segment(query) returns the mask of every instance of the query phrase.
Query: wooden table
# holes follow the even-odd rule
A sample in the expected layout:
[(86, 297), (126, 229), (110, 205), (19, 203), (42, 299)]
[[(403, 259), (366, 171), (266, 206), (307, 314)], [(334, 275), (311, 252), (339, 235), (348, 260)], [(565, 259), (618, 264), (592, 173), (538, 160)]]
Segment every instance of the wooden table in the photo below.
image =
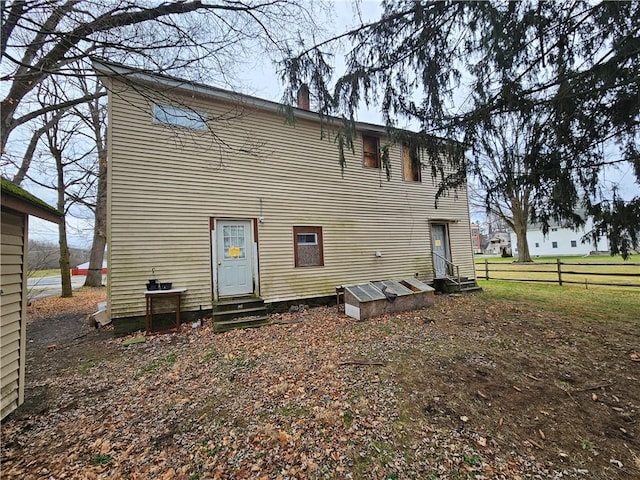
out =
[(176, 320), (176, 330), (179, 330), (180, 326), (180, 302), (182, 293), (186, 292), (187, 288), (173, 288), (175, 289), (163, 290), (149, 290), (145, 291), (146, 307), (146, 331), (147, 333), (151, 332), (152, 326), (153, 304), (153, 298), (175, 298)]

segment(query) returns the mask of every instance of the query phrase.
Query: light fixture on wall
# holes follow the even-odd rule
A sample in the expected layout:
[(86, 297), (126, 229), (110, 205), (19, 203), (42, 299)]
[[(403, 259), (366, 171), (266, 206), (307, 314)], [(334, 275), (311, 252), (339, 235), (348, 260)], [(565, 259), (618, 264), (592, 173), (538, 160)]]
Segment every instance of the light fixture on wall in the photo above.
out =
[(263, 208), (263, 199), (261, 196), (259, 199), (259, 214), (258, 221), (260, 224), (264, 223)]
[(381, 258), (383, 256), (381, 251), (375, 251), (375, 257), (377, 258)]

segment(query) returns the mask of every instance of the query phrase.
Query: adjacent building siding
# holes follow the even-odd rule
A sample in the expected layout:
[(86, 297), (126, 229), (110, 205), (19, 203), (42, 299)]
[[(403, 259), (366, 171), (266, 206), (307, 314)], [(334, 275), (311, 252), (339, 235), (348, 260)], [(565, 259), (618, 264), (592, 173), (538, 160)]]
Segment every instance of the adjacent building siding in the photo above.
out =
[(2, 258), (2, 270), (0, 274), (0, 287), (2, 292), (0, 296), (0, 317), (1, 387), (1, 418), (5, 417), (14, 410), (22, 403), (24, 395), (25, 358), (25, 342), (26, 328), (25, 321), (26, 303), (23, 294), (24, 283), (23, 274), (23, 264), (25, 256), (24, 247), (26, 243), (25, 235), (27, 219), (27, 215), (7, 211), (3, 209), (1, 213), (1, 237), (0, 254)]
[[(592, 240), (588, 237), (588, 233), (593, 229), (593, 222), (591, 218), (588, 218), (585, 225), (579, 229), (575, 229), (558, 226), (551, 226), (545, 236), (541, 228), (530, 226), (527, 231), (527, 239), (529, 250), (531, 256), (543, 256), (574, 255), (581, 256), (588, 255), (595, 252), (609, 252), (609, 246), (607, 237), (600, 238), (597, 244), (592, 243)], [(511, 239), (511, 243), (514, 247), (513, 253), (517, 256), (518, 248), (516, 235), (512, 232), (510, 235)]]
[(28, 216), (33, 215), (49, 221), (59, 223), (62, 219), (61, 213), (45, 203), (4, 178), (0, 178), (1, 193), (0, 246), (0, 371), (0, 387), (1, 399), (0, 418), (4, 418), (21, 404), (24, 399), (26, 336), (26, 289)]
[[(258, 226), (260, 295), (268, 301), (281, 301), (333, 294), (337, 285), (418, 274), (424, 280), (432, 279), (430, 220), (449, 220), (453, 262), (460, 265), (462, 275), (474, 277), (474, 267), (470, 244), (468, 207), (466, 190), (441, 201), (438, 209), (434, 208), (435, 183), (426, 175), (422, 183), (402, 181), (402, 146), (391, 147), (392, 179), (387, 181), (383, 170), (363, 168), (361, 135), (355, 141), (355, 153), (347, 155), (347, 168), (341, 175), (337, 148), (331, 138), (321, 139), (320, 122), (298, 118), (294, 126), (287, 125), (283, 115), (237, 103), (225, 103), (203, 98), (160, 95), (142, 87), (131, 89), (113, 78), (110, 88), (109, 250), (109, 283), (110, 313), (113, 318), (143, 315), (145, 282), (153, 275), (160, 281), (188, 289), (182, 307), (189, 311), (212, 306), (211, 218), (242, 219), (265, 218)], [(154, 102), (185, 105), (216, 119), (212, 133), (153, 124), (150, 105)], [(294, 268), (293, 226), (322, 226), (324, 245), (324, 267)], [(382, 258), (376, 258), (375, 251), (382, 252)]]

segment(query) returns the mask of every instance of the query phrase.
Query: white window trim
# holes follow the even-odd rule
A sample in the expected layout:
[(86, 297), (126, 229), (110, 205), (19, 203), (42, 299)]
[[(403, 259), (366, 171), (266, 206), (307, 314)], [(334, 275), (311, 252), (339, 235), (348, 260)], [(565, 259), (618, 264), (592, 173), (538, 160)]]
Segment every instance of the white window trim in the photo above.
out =
[[(313, 232), (298, 232), (297, 235), (297, 245), (311, 246), (315, 246), (318, 245), (318, 237), (317, 233)], [(311, 235), (313, 235), (314, 239), (314, 241), (312, 242), (300, 241), (300, 236), (303, 236), (302, 235), (306, 236)]]

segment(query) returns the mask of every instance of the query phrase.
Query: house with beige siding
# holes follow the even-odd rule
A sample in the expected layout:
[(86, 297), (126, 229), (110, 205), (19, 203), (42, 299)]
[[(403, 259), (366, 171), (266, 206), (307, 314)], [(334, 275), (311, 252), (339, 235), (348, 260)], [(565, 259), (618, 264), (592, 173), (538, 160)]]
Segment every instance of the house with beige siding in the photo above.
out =
[[(280, 104), (174, 78), (140, 72), (121, 65), (95, 62), (94, 67), (109, 91), (108, 262), (108, 314), (114, 319), (145, 316), (145, 293), (149, 279), (171, 284), (171, 289), (184, 289), (180, 301), (182, 311), (221, 310), (231, 303), (236, 310), (253, 298), (269, 303), (293, 301), (335, 295), (336, 287), (375, 280), (415, 277), (427, 282), (455, 273), (475, 280), (466, 189), (439, 201), (435, 208), (436, 182), (416, 169), (405, 146), (390, 142), (385, 127), (357, 122), (353, 151), (346, 149), (346, 168), (341, 169), (330, 120), (304, 108), (294, 108), (294, 122), (288, 122), (286, 109)], [(390, 180), (381, 164), (381, 149), (384, 145), (389, 150)]]
[(1, 198), (0, 205), (1, 217), (0, 234), (1, 238), (0, 251), (0, 361), (1, 377), (0, 381), (1, 403), (0, 419), (4, 418), (24, 402), (25, 372), (27, 286), (27, 271), (28, 220), (31, 215), (56, 223), (62, 222), (62, 216), (58, 211), (2, 177), (1, 182)]

